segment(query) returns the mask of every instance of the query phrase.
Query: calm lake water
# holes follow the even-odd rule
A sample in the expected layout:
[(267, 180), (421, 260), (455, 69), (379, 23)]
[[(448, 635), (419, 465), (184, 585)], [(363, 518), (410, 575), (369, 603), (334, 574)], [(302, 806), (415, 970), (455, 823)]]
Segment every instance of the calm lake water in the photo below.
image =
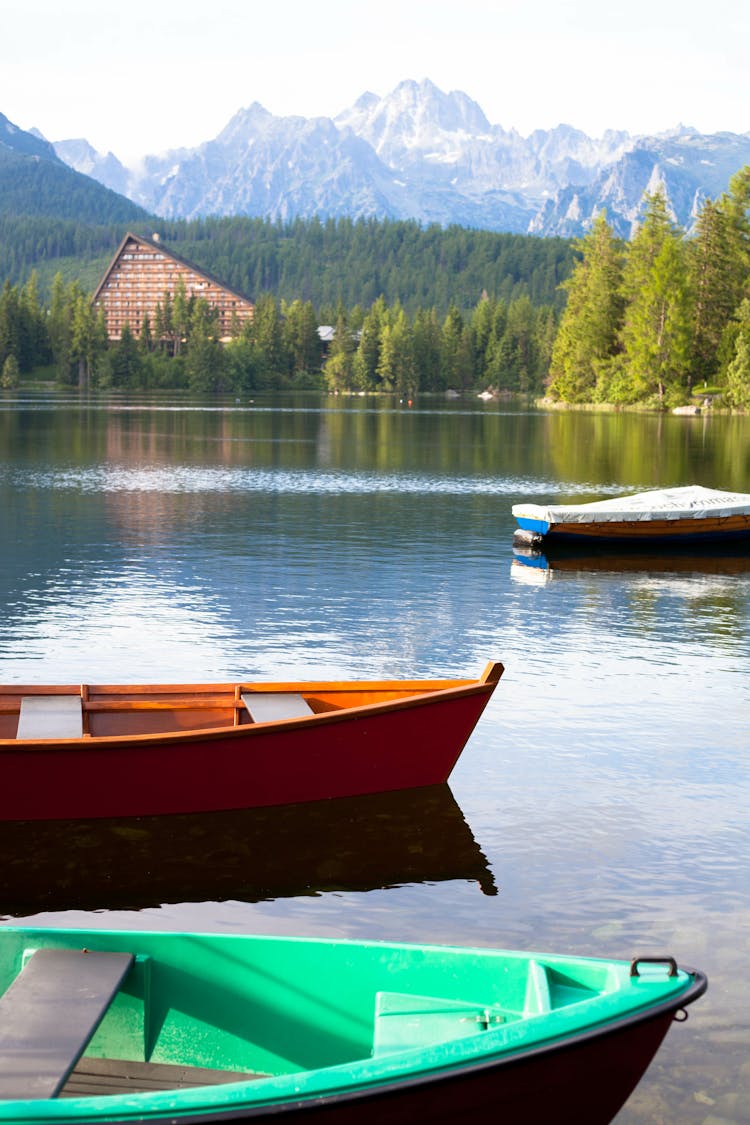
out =
[(44, 682), (474, 676), (489, 659), (502, 659), (507, 671), (445, 790), (341, 806), (334, 815), (225, 816), (214, 826), (138, 824), (103, 839), (67, 840), (39, 825), (24, 848), (3, 836), (4, 920), (34, 917), (45, 924), (290, 933), (487, 945), (617, 957), (666, 953), (709, 974), (709, 991), (668, 1038), (618, 1124), (750, 1122), (750, 733), (750, 553), (716, 557), (562, 559), (532, 568), (513, 553), (511, 504), (524, 498), (586, 501), (631, 490), (690, 483), (750, 492), (750, 419), (544, 413), (475, 400), (384, 401), (314, 397), (206, 405), (182, 400), (126, 400), (8, 394), (0, 400), (0, 682)]

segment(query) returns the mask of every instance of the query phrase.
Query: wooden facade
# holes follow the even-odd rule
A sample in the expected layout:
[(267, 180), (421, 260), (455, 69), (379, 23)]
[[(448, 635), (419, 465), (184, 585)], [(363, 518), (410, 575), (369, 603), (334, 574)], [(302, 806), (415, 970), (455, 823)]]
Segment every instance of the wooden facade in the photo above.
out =
[(147, 317), (154, 337), (157, 306), (164, 307), (166, 293), (173, 302), (180, 277), (184, 283), (187, 297), (203, 298), (218, 312), (221, 338), (231, 338), (233, 329), (252, 319), (255, 305), (243, 295), (223, 284), (202, 269), (166, 249), (156, 237), (152, 239), (128, 233), (123, 239), (93, 296), (94, 307), (103, 309), (106, 319), (108, 335), (111, 340), (119, 340), (126, 323), (135, 337), (139, 337)]

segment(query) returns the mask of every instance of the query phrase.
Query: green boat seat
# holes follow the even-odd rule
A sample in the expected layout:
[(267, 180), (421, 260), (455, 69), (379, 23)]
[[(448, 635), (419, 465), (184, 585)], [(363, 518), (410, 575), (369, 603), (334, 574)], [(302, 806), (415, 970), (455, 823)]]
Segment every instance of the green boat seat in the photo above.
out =
[(62, 1088), (100, 1023), (134, 960), (131, 953), (91, 952), (85, 950), (39, 949), (30, 956), (22, 970), (0, 999), (0, 1100), (54, 1098)]

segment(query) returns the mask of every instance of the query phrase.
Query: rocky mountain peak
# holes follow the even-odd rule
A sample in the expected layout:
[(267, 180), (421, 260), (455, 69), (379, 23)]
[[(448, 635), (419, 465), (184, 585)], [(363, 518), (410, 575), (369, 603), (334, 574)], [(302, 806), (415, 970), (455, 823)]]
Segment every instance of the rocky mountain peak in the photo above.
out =
[(428, 79), (420, 81), (404, 80), (387, 97), (361, 99), (350, 109), (338, 115), (334, 122), (340, 128), (347, 128), (368, 142), (379, 156), (391, 166), (397, 166), (403, 157), (428, 156), (455, 150), (457, 140), (491, 134), (491, 126), (478, 104), (461, 92), (444, 93)]
[[(480, 106), (463, 91), (444, 92), (428, 79), (408, 79), (383, 97), (368, 91), (335, 118), (276, 117), (256, 101), (236, 113), (217, 137), (195, 148), (145, 158), (141, 167), (126, 172), (113, 156), (101, 157), (82, 141), (61, 142), (55, 147), (63, 160), (157, 214), (171, 218), (241, 214), (288, 218), (309, 215), (404, 218), (513, 232), (579, 237), (603, 208), (619, 236), (630, 237), (646, 194), (656, 184), (663, 185), (677, 222), (688, 231), (695, 220), (697, 201), (725, 192), (731, 176), (750, 161), (750, 135), (723, 133), (706, 136), (682, 125), (655, 137), (636, 137), (612, 129), (595, 139), (569, 124), (534, 131), (528, 138), (489, 121)], [(6, 122), (0, 115), (0, 145)]]

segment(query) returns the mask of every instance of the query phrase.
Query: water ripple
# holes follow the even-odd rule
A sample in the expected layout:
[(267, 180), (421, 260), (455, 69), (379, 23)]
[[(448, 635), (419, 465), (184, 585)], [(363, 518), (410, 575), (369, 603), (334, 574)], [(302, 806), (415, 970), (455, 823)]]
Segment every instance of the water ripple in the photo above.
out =
[(116, 467), (101, 465), (83, 469), (71, 468), (16, 473), (11, 482), (17, 488), (32, 488), (46, 491), (61, 490), (89, 493), (132, 492), (185, 493), (218, 492), (245, 492), (287, 494), (341, 494), (408, 493), (417, 494), (434, 493), (448, 495), (475, 494), (520, 495), (539, 490), (539, 483), (522, 478), (474, 476), (459, 477), (422, 474), (322, 471), (305, 468), (300, 470), (193, 466)]

